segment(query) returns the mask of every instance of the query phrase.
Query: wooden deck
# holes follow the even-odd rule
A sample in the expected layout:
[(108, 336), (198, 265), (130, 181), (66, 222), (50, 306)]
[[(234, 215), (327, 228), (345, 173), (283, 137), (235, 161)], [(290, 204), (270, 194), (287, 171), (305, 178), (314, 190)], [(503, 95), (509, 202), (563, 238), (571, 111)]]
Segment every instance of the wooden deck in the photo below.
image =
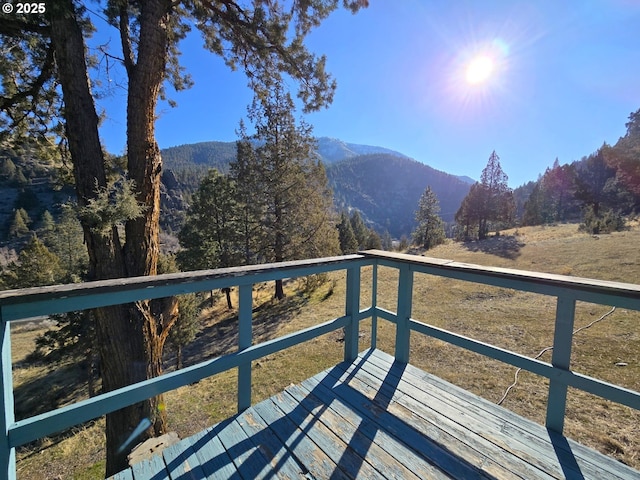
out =
[(286, 478), (305, 479), (389, 478), (404, 479), (640, 479), (640, 472), (566, 438), (412, 366), (395, 362), (392, 357), (377, 350), (364, 352), (353, 364), (342, 363), (286, 390), (207, 430), (173, 445), (150, 461), (143, 461), (112, 478), (119, 479)]

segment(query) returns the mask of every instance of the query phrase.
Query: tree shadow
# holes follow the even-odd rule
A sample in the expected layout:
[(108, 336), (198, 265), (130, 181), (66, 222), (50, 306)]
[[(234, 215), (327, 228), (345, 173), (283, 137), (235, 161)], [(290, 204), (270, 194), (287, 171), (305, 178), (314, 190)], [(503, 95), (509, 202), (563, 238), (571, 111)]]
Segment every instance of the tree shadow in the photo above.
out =
[(86, 364), (79, 360), (76, 362), (58, 363), (47, 372), (21, 384), (14, 389), (15, 409), (15, 418), (19, 420), (54, 410), (64, 405), (77, 402), (88, 397)]
[(498, 256), (504, 258), (514, 260), (520, 255), (520, 251), (524, 244), (523, 242), (519, 241), (517, 237), (512, 235), (500, 235), (481, 240), (464, 242), (464, 247), (473, 252), (480, 252)]
[[(193, 341), (183, 349), (183, 366), (194, 365), (207, 359), (237, 351), (238, 345), (238, 317), (237, 312), (230, 311), (229, 315), (202, 329)], [(293, 294), (280, 301), (272, 300), (264, 303), (254, 308), (252, 318), (252, 335), (254, 342), (265, 341), (275, 337), (279, 326), (291, 320), (309, 301), (306, 295)], [(165, 356), (165, 367), (169, 367), (173, 362)]]

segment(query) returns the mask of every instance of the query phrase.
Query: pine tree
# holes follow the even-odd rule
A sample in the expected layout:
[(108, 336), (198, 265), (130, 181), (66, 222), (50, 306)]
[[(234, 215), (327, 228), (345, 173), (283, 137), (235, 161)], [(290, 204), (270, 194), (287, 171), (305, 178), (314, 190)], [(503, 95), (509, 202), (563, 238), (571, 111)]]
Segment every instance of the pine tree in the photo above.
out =
[[(274, 262), (331, 255), (339, 252), (339, 243), (336, 229), (332, 225), (332, 198), (324, 168), (320, 160), (314, 159), (315, 141), (311, 134), (311, 127), (302, 121), (297, 126), (294, 115), (295, 107), (290, 95), (285, 92), (281, 83), (265, 86), (263, 94), (255, 97), (249, 111), (249, 116), (257, 131), (251, 139), (245, 137), (243, 144), (245, 149), (253, 148), (252, 144), (259, 145), (252, 153), (245, 152), (245, 157), (252, 159), (242, 170), (238, 169), (236, 181), (239, 185), (245, 182), (243, 175), (247, 175), (247, 183), (256, 186), (250, 197), (245, 202), (252, 204), (252, 209), (260, 215), (261, 233), (255, 242), (261, 261)], [(282, 280), (276, 280), (275, 298), (284, 299)]]
[(84, 234), (76, 213), (75, 204), (68, 203), (62, 205), (61, 214), (57, 222), (54, 227), (52, 234), (47, 235), (46, 239), (51, 249), (61, 259), (61, 264), (66, 272), (65, 277), (68, 282), (75, 282), (86, 278), (87, 270), (89, 262), (87, 251), (84, 245)]
[(437, 197), (428, 185), (419, 200), (418, 207), (415, 213), (415, 219), (417, 223), (417, 227), (413, 234), (413, 239), (414, 243), (421, 245), (427, 250), (444, 242), (445, 236), (443, 222), (439, 215), (440, 207)]
[(465, 198), (455, 216), (456, 222), (464, 228), (465, 236), (483, 239), (487, 237), (490, 223), (509, 224), (512, 220), (515, 209), (515, 203), (512, 190), (507, 185), (508, 178), (501, 167), (498, 156), (494, 150), (481, 174), (481, 181), (474, 184)]
[[(181, 295), (175, 298), (177, 302), (178, 314), (174, 327), (169, 331), (169, 340), (176, 351), (176, 357), (177, 369), (181, 369), (183, 365), (183, 348), (194, 340), (199, 330), (199, 325), (198, 321), (200, 312), (199, 303), (199, 298), (196, 293)], [(159, 263), (158, 267), (159, 273), (174, 273), (179, 271), (175, 257), (166, 255), (161, 255), (159, 259)]]
[(358, 249), (358, 243), (354, 234), (351, 223), (345, 212), (342, 212), (340, 222), (337, 226), (339, 237), (340, 247), (342, 254), (348, 254), (355, 253)]
[[(220, 268), (241, 265), (244, 258), (242, 232), (241, 228), (242, 212), (238, 205), (235, 184), (230, 178), (221, 174), (216, 170), (210, 170), (208, 174), (203, 180), (193, 198), (192, 203), (187, 212), (184, 225), (178, 235), (182, 249), (177, 255), (177, 261), (184, 270), (194, 270)], [(230, 289), (225, 289), (227, 299), (228, 309), (232, 308)]]
[(52, 285), (60, 282), (64, 273), (58, 257), (53, 253), (34, 235), (26, 246), (20, 253), (17, 262), (12, 262), (4, 272), (4, 281), (12, 288), (25, 288), (39, 286)]
[[(12, 238), (17, 238), (21, 237), (25, 235), (29, 232), (29, 228), (25, 220), (26, 213), (23, 209), (19, 209), (15, 211), (14, 217), (9, 229), (9, 236)], [(24, 212), (24, 215), (21, 214), (21, 211)]]
[[(100, 2), (90, 7), (95, 14), (90, 16), (84, 1), (58, 0), (47, 4), (46, 15), (3, 16), (0, 25), (0, 84), (7, 86), (0, 104), (0, 129), (19, 141), (35, 136), (48, 145), (52, 133), (65, 138), (73, 173), (79, 208), (84, 209), (109, 188), (108, 162), (99, 135), (100, 117), (92, 87), (101, 79), (93, 77), (93, 59), (88, 57), (87, 39), (100, 25), (94, 25), (91, 18), (100, 17), (104, 26), (118, 29), (119, 50), (104, 53), (106, 61), (117, 64), (124, 79), (127, 102), (126, 124), (127, 142), (126, 174), (134, 186), (134, 198), (141, 208), (141, 215), (123, 221), (125, 235), (114, 225), (96, 229), (83, 218), (83, 227), (89, 252), (89, 277), (95, 280), (156, 274), (159, 248), (159, 225), (162, 160), (155, 136), (158, 102), (166, 90), (165, 82), (179, 91), (192, 83), (179, 64), (179, 43), (193, 27), (199, 29), (204, 39), (204, 48), (221, 57), (232, 68), (243, 67), (253, 91), (262, 96), (264, 85), (285, 78), (298, 84), (298, 96), (306, 111), (314, 111), (331, 103), (336, 83), (325, 71), (325, 58), (314, 55), (305, 46), (305, 37), (339, 6), (337, 1), (293, 2), (290, 8), (283, 8), (281, 2), (224, 1), (216, 2), (176, 2), (169, 0), (133, 1), (129, 0)], [(161, 374), (163, 345), (173, 322), (153, 317), (154, 301), (96, 309), (101, 355), (108, 362), (103, 362), (102, 380), (105, 391), (111, 391)], [(106, 472), (108, 477), (126, 466), (126, 451), (119, 452), (121, 438), (147, 418), (153, 423), (141, 439), (167, 430), (166, 409), (159, 408), (163, 401), (160, 395), (108, 414), (106, 420)], [(343, 5), (355, 12), (366, 1), (344, 0)]]
[(363, 249), (365, 245), (370, 233), (368, 228), (365, 224), (358, 210), (354, 210), (350, 217), (350, 221), (352, 228), (354, 234), (358, 245), (358, 249)]

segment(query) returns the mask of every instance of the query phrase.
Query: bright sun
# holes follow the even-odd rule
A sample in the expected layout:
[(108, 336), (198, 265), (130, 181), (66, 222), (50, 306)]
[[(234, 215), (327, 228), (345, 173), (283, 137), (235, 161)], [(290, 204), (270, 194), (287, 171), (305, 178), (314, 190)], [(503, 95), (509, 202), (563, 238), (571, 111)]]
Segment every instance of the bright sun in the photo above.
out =
[(471, 85), (482, 84), (488, 80), (494, 70), (494, 61), (489, 57), (485, 55), (481, 55), (474, 58), (468, 65), (466, 71), (466, 82)]

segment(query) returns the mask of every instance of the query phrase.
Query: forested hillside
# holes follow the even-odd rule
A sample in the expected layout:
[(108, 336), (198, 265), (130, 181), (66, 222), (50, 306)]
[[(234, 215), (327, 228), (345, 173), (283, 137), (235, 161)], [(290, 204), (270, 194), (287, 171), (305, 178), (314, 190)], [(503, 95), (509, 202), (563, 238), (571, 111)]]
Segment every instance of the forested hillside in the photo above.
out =
[[(409, 236), (415, 225), (414, 214), (419, 198), (426, 186), (430, 185), (440, 201), (442, 216), (445, 221), (452, 221), (454, 215), (470, 186), (469, 181), (436, 170), (397, 152), (382, 147), (354, 144), (331, 138), (323, 137), (317, 140), (317, 154), (327, 167), (327, 174), (334, 193), (334, 201), (337, 211), (356, 209), (361, 211), (365, 221), (382, 235), (386, 230), (394, 237)], [(181, 202), (195, 191), (209, 169), (215, 168), (224, 173), (236, 154), (236, 142), (205, 142), (196, 144), (173, 147), (162, 151), (165, 167), (163, 178), (165, 189), (162, 224), (166, 231), (177, 231), (182, 220)]]
[(437, 196), (440, 203), (441, 215), (445, 221), (451, 221), (462, 200), (468, 192), (470, 185), (454, 176), (434, 169), (418, 161), (386, 154), (361, 155), (327, 166), (327, 174), (334, 193), (334, 202), (339, 210), (355, 208), (361, 211), (364, 219), (380, 232), (388, 231), (394, 238), (410, 234), (415, 225), (414, 215), (420, 197), (428, 184)]
[(593, 233), (604, 233), (624, 228), (624, 216), (638, 213), (640, 209), (640, 109), (630, 115), (626, 124), (627, 133), (612, 146), (605, 144), (597, 151), (574, 162), (562, 165), (556, 160), (537, 181), (525, 184), (514, 192), (517, 203), (517, 214), (521, 224), (529, 225), (582, 220), (584, 228)]

